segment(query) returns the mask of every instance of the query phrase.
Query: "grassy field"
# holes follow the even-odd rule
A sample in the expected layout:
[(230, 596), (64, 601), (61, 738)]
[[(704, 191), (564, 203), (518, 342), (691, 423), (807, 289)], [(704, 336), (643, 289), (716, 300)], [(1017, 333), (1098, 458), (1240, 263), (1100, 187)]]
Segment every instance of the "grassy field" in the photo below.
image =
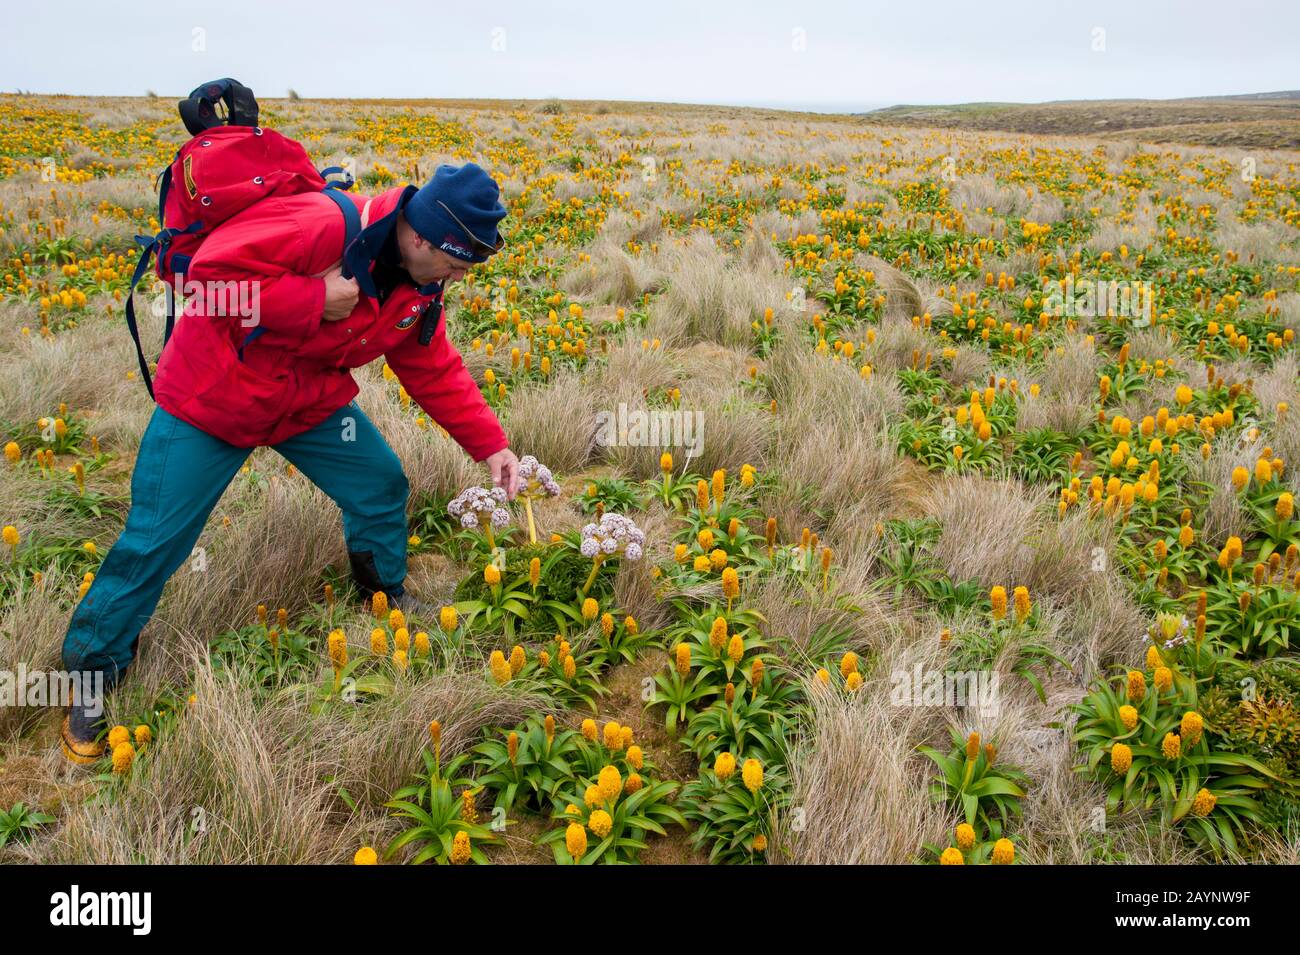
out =
[(895, 106), (865, 114), (865, 120), (887, 126), (934, 127), (973, 130), (992, 130), (1050, 136), (1075, 135), (1161, 143), (1176, 143), (1237, 148), (1300, 149), (1300, 93), (1281, 92), (1256, 96), (1194, 98), (1170, 100), (1099, 100), (1034, 103), (976, 103), (945, 106)]
[[(438, 161), (478, 160), (501, 180), (510, 208), (507, 250), (448, 293), (449, 329), (516, 448), (552, 469), (561, 492), (518, 504), (494, 539), (459, 526), (447, 503), (486, 477), (378, 364), (357, 371), (361, 403), (403, 460), (412, 487), (410, 589), (442, 609), (435, 619), (406, 619), (352, 600), (337, 509), (272, 451), (259, 449), (219, 502), (192, 560), (169, 583), (129, 677), (109, 701), (115, 755), (89, 771), (67, 765), (57, 749), (59, 713), (40, 707), (0, 707), (0, 861), (96, 863), (347, 863), (371, 849), (381, 862), (1092, 863), (1300, 862), (1300, 524), (1294, 515), (1300, 403), (1300, 175), (1290, 133), (1237, 148), (1139, 143), (1174, 120), (1135, 115), (1119, 140), (1079, 119), (999, 134), (999, 107), (952, 121), (977, 130), (904, 128), (946, 118), (892, 112), (889, 122), (653, 103), (321, 102), (265, 101), (262, 121), (302, 141), (321, 167), (352, 158), (366, 194), (425, 177)], [(134, 453), (151, 410), (122, 317), (136, 235), (158, 230), (152, 181), (184, 137), (171, 100), (0, 97), (0, 487), (0, 671), (54, 667), (70, 613), (123, 525)], [(580, 547), (595, 522), (615, 513), (633, 520), (645, 547), (595, 562)], [(695, 425), (699, 447), (655, 446), (634, 424), (651, 413)], [(154, 289), (137, 293), (152, 348), (162, 339)], [(1228, 119), (1275, 126), (1269, 105), (1243, 104)], [(611, 444), (600, 423), (623, 408), (635, 422)], [(488, 570), (493, 545), (504, 548), (504, 572)]]

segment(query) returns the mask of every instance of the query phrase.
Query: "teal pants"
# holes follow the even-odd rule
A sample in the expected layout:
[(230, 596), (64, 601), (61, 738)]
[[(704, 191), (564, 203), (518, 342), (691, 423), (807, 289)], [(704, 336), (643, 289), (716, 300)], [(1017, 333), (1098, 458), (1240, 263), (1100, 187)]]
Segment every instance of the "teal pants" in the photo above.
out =
[[(252, 451), (226, 443), (158, 408), (154, 412), (142, 439), (131, 482), (131, 505), (124, 529), (104, 559), (89, 590), (74, 611), (62, 650), (66, 670), (102, 670), (110, 687), (134, 658), (138, 637), (156, 607), (167, 579), (188, 559), (215, 504)], [(344, 532), (355, 570), (358, 554), (376, 579), (372, 587), (400, 597), (406, 569), (408, 483), (398, 458), (360, 408), (351, 402), (310, 430), (273, 447), (335, 501), (341, 509)]]

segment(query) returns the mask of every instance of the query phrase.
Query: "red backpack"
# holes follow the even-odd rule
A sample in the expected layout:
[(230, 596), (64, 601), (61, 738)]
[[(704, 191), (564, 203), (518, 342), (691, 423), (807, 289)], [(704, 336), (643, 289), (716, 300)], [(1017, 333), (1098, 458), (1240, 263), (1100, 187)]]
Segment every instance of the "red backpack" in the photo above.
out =
[(132, 294), (154, 257), (156, 274), (167, 286), (167, 311), (163, 345), (169, 340), (175, 321), (177, 295), (194, 254), (213, 229), (265, 197), (323, 191), (338, 203), (347, 223), (345, 248), (360, 230), (360, 219), (354, 203), (338, 193), (352, 187), (352, 177), (327, 182), (328, 175), (344, 172), (339, 166), (317, 171), (302, 145), (272, 130), (257, 125), (258, 108), (251, 91), (230, 78), (203, 84), (177, 105), (192, 138), (181, 147), (172, 163), (159, 176), (159, 220), (162, 228), (156, 236), (135, 236), (143, 247), (130, 285), (125, 312), (145, 385), (153, 397), (152, 380), (141, 343)]

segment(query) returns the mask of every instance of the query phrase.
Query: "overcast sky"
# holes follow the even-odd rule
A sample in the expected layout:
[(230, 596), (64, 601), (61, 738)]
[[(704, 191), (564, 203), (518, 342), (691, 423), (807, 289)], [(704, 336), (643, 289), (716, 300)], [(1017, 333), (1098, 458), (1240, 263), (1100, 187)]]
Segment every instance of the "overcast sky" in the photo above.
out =
[(1300, 89), (1300, 2), (1134, 0), (967, 2), (952, 0), (826, 2), (799, 0), (593, 2), (318, 0), (308, 3), (253, 0), (133, 2), (31, 0), (6, 4), (0, 31), (0, 91), (135, 95), (147, 90), (178, 97), (209, 78), (232, 75), (264, 96), (282, 96), (291, 87), (304, 97), (398, 97), (577, 98), (719, 103), (848, 111), (905, 103), (1190, 96)]

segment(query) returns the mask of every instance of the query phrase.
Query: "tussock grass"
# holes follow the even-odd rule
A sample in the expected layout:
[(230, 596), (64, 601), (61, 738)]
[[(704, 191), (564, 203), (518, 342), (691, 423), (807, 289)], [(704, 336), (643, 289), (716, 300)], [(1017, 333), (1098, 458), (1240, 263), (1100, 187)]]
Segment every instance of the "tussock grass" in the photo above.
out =
[(791, 755), (792, 805), (800, 814), (787, 813), (776, 821), (768, 858), (798, 864), (906, 864), (914, 859), (922, 842), (939, 840), (950, 823), (945, 810), (931, 802), (925, 786), (928, 771), (914, 748), (914, 741), (934, 736), (936, 712), (919, 707), (895, 707), (888, 700), (888, 682), (873, 675), (851, 699), (820, 689), (809, 681), (810, 721), (805, 742)]
[(1036, 524), (1046, 495), (1012, 479), (997, 481), (961, 476), (949, 481), (934, 498), (933, 513), (942, 526), (943, 532), (934, 549), (935, 557), (948, 576), (955, 580), (976, 578), (983, 587), (1020, 585), (1015, 578), (1017, 570), (1024, 566), (1030, 555), (1029, 537)]

